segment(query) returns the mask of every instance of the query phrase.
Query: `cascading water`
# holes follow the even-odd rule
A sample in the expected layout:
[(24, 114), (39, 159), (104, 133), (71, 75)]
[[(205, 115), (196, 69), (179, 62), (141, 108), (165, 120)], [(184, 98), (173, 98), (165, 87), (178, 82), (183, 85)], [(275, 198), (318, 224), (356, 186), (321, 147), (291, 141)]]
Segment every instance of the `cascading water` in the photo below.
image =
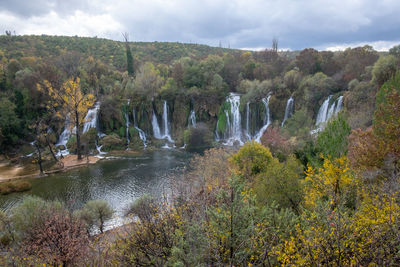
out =
[[(236, 142), (239, 142), (240, 145), (243, 145), (242, 137), (241, 118), (239, 106), (240, 106), (240, 95), (231, 92), (227, 100), (230, 104), (230, 115), (226, 110), (225, 112), (227, 120), (225, 137), (226, 141), (223, 145), (232, 145)], [(232, 120), (229, 120), (231, 116)]]
[(153, 109), (152, 122), (153, 134), (156, 139), (162, 139), (161, 133), (157, 118), (154, 110)]
[(261, 142), (261, 138), (264, 133), (268, 127), (271, 123), (270, 113), (269, 108), (269, 101), (271, 96), (269, 95), (266, 100), (264, 97), (262, 100), (263, 104), (264, 102), (265, 108), (264, 125), (254, 137), (255, 141), (260, 143)]
[(139, 137), (142, 141), (145, 148), (147, 147), (146, 140), (147, 142), (146, 136), (143, 130), (140, 129), (137, 124), (136, 117), (136, 111), (134, 107), (133, 109), (133, 116), (134, 128), (138, 131), (139, 135)]
[(94, 128), (97, 130), (98, 128), (98, 112), (100, 108), (100, 102), (97, 102), (94, 107), (95, 108), (90, 109), (84, 119), (85, 122), (83, 128), (83, 133), (86, 133), (89, 129)]
[(163, 138), (166, 138), (169, 142), (173, 143), (174, 142), (171, 137), (169, 132), (170, 124), (168, 120), (168, 112), (167, 103), (168, 102), (164, 101), (163, 108), (163, 121), (164, 133)]
[(317, 115), (316, 124), (316, 126), (321, 125), (319, 124), (323, 123), (327, 121), (327, 119), (329, 108), (329, 103), (332, 96), (331, 94), (323, 103), (321, 106)]
[(342, 110), (343, 108), (343, 96), (340, 96), (337, 100), (337, 106), (336, 104), (335, 114), (336, 114)]
[(196, 120), (195, 111), (193, 110), (191, 110), (189, 117), (188, 123), (189, 127), (190, 125), (195, 128), (196, 128)]
[(64, 156), (69, 154), (69, 151), (66, 146), (67, 143), (72, 134), (70, 129), (71, 127), (71, 123), (69, 113), (66, 117), (64, 125), (65, 125), (63, 131), (59, 137), (58, 141), (55, 145), (56, 147), (61, 146), (65, 147), (64, 148), (63, 150), (59, 150), (59, 151), (57, 154), (57, 156)]
[(246, 104), (246, 136), (249, 141), (252, 139), (250, 131), (250, 104), (248, 101)]
[[(170, 124), (168, 120), (168, 112), (167, 103), (168, 102), (164, 101), (163, 106), (163, 117), (162, 115), (163, 123), (163, 134), (161, 134), (161, 132), (156, 115), (155, 116), (155, 112), (153, 109), (152, 124), (154, 137), (158, 139), (167, 139), (169, 143), (174, 143), (174, 141), (171, 137), (169, 132)], [(163, 147), (168, 148), (169, 148), (168, 144), (167, 144)]]
[(311, 134), (315, 134), (322, 130), (325, 126), (326, 122), (336, 115), (337, 115), (337, 113), (343, 109), (343, 96), (339, 96), (337, 100), (330, 104), (330, 101), (332, 97), (332, 95), (330, 95), (323, 103), (321, 106), (317, 115), (316, 124), (317, 128), (316, 129), (311, 131)]
[(128, 146), (130, 142), (129, 133), (129, 124), (130, 126), (129, 119), (129, 114), (128, 110), (130, 102), (130, 99), (128, 99), (127, 106), (125, 114), (126, 126), (126, 136)]
[(292, 116), (293, 115), (294, 101), (292, 97), (290, 97), (287, 102), (287, 104), (285, 110), (284, 118), (281, 124), (281, 127), (283, 127), (286, 120)]

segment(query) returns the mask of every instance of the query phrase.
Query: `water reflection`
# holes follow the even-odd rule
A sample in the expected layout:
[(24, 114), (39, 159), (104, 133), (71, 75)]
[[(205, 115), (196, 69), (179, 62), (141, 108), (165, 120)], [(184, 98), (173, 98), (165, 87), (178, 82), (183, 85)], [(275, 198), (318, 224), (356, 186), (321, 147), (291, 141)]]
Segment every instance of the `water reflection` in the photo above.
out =
[(54, 174), (44, 178), (36, 179), (31, 179), (32, 186), (32, 190), (26, 193), (15, 193), (5, 196), (0, 196), (0, 208), (5, 209), (9, 209), (17, 204), (25, 194), (29, 194), (41, 197), (50, 200), (60, 200), (66, 203), (75, 209), (80, 208), (85, 202), (95, 199), (105, 199), (116, 211), (115, 217), (113, 223), (119, 222), (125, 210), (130, 203), (142, 195), (148, 193), (158, 198), (165, 194), (169, 193), (171, 178), (177, 172), (187, 164), (190, 155), (181, 151), (167, 150), (159, 150), (161, 151), (147, 152), (140, 156), (104, 160), (94, 165), (84, 168), (69, 171), (65, 173)]

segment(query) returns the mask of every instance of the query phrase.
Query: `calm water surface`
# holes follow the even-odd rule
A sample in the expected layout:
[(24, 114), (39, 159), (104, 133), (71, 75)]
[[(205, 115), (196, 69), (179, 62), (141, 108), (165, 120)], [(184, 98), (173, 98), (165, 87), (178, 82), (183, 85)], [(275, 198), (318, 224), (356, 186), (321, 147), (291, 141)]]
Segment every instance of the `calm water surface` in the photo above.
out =
[(121, 224), (124, 211), (129, 205), (133, 201), (144, 194), (148, 193), (158, 198), (170, 192), (170, 185), (173, 180), (174, 174), (179, 173), (187, 164), (191, 154), (174, 150), (158, 150), (160, 151), (146, 152), (139, 156), (136, 156), (102, 160), (96, 164), (83, 168), (73, 170), (63, 173), (54, 174), (47, 177), (30, 180), (32, 184), (32, 189), (24, 193), (15, 193), (4, 196), (0, 196), (0, 208), (8, 210), (19, 203), (23, 196), (28, 194), (38, 196), (48, 200), (60, 200), (75, 208), (81, 208), (84, 203), (90, 200), (99, 199), (105, 200), (114, 208), (116, 212), (113, 219), (109, 223), (109, 227), (117, 224)]

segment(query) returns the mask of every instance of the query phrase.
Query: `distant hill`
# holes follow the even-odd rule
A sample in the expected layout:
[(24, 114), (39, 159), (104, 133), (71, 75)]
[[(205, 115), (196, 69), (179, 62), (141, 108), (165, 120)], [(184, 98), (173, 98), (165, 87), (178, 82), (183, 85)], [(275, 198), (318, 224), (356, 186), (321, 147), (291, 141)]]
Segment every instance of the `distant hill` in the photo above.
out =
[[(102, 38), (90, 37), (49, 36), (45, 35), (37, 36), (32, 35), (18, 36), (10, 36), (2, 35), (0, 38), (0, 49), (5, 53), (6, 57), (20, 59), (18, 58), (31, 56), (40, 57), (50, 57), (57, 56), (64, 51), (75, 51), (86, 55), (90, 55), (97, 59), (101, 60), (105, 63), (115, 66), (118, 70), (122, 70), (126, 68), (125, 43)], [(197, 59), (201, 59), (206, 57), (211, 54), (218, 54), (244, 52), (240, 50), (216, 47), (198, 44), (192, 44), (173, 42), (129, 42), (136, 64), (148, 61), (155, 63), (169, 64), (175, 60), (184, 57), (191, 57)]]

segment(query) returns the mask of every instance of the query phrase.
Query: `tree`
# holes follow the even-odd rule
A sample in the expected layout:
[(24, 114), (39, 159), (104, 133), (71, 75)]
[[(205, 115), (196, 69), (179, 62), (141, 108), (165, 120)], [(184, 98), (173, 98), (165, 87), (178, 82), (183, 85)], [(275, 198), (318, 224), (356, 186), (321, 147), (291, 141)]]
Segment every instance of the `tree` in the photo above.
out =
[(338, 158), (347, 154), (348, 140), (348, 136), (350, 135), (351, 129), (343, 115), (341, 112), (336, 119), (330, 120), (326, 126), (323, 131), (318, 134), (316, 142), (316, 149), (322, 153), (326, 157)]
[(123, 33), (123, 35), (125, 42), (126, 53), (127, 63), (127, 69), (128, 73), (130, 76), (134, 76), (133, 59), (131, 51), (129, 44), (129, 34), (127, 33)]
[(78, 220), (65, 211), (61, 212), (54, 212), (45, 217), (43, 223), (39, 224), (28, 230), (28, 233), (22, 243), (22, 248), (25, 253), (29, 255), (33, 255), (43, 260), (49, 264), (66, 266), (75, 261), (81, 256), (85, 255), (89, 244), (89, 240), (86, 234), (84, 225)]
[(49, 102), (49, 108), (54, 107), (56, 108), (59, 107), (63, 108), (66, 114), (72, 114), (71, 118), (72, 118), (76, 128), (77, 156), (78, 160), (82, 160), (81, 152), (81, 148), (80, 135), (81, 137), (80, 128), (84, 122), (84, 118), (89, 108), (94, 105), (95, 99), (94, 95), (90, 94), (83, 94), (81, 89), (80, 82), (80, 78), (76, 78), (75, 80), (68, 80), (59, 88), (53, 87), (46, 79), (43, 83), (43, 85), (37, 84), (38, 90), (42, 90), (46, 89), (51, 98)]
[(81, 218), (85, 221), (88, 226), (88, 228), (91, 228), (91, 226), (98, 226), (100, 233), (103, 233), (105, 221), (111, 218), (114, 212), (113, 210), (107, 202), (103, 200), (91, 200), (86, 203), (82, 209), (79, 214)]
[(393, 76), (394, 76), (397, 70), (398, 70), (397, 65), (397, 60), (394, 55), (389, 55), (387, 56), (383, 56), (378, 59), (375, 63), (372, 70), (372, 81), (376, 83), (379, 87), (381, 86)]
[(257, 175), (267, 170), (269, 164), (275, 160), (272, 155), (269, 149), (258, 143), (254, 141), (250, 141), (245, 144), (239, 151), (230, 158), (231, 163), (233, 163), (235, 167), (238, 174), (247, 179), (252, 180)]

